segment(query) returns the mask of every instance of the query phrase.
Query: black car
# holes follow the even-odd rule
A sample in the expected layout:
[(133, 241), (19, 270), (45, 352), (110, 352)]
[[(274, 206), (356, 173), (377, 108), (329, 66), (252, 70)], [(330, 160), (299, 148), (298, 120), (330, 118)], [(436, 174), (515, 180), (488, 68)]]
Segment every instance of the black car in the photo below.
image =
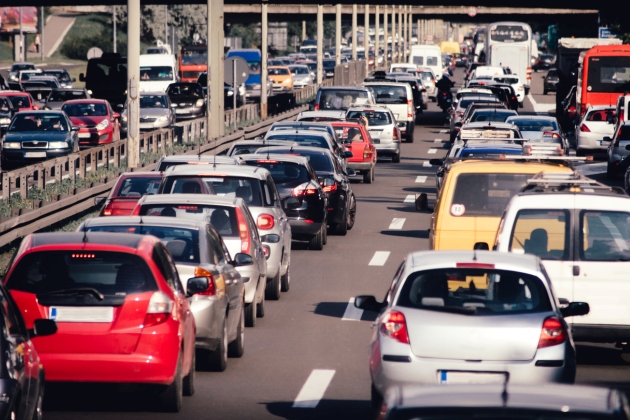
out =
[(344, 235), (353, 227), (356, 215), (356, 200), (346, 173), (342, 169), (338, 162), (329, 150), (318, 148), (301, 146), (297, 147), (269, 147), (259, 149), (255, 154), (264, 155), (268, 153), (305, 156), (316, 173), (322, 187), (328, 198), (328, 233)]
[(327, 241), (327, 216), (328, 200), (327, 195), (324, 191), (314, 170), (306, 157), (275, 154), (262, 155), (255, 154), (241, 156), (242, 161), (248, 165), (262, 167), (269, 170), (275, 183), (285, 212), (289, 221), (292, 231), (292, 239), (309, 241), (309, 249), (321, 250)]
[(71, 79), (69, 73), (64, 69), (45, 69), (42, 74), (49, 76), (53, 76), (57, 78), (62, 88), (73, 88), (73, 82), (77, 82), (75, 78)]
[(324, 76), (328, 78), (333, 77), (334, 77), (335, 69), (336, 64), (335, 59), (324, 59), (323, 62), (323, 68)]
[(29, 77), (29, 80), (21, 83), (22, 91), (30, 93), (35, 100), (40, 102), (44, 102), (53, 90), (61, 87), (56, 77), (52, 76), (43, 76), (37, 75)]
[(543, 93), (545, 96), (550, 91), (557, 91), (557, 86), (559, 82), (559, 78), (558, 73), (556, 69), (550, 69), (544, 78)]
[(4, 139), (1, 160), (1, 168), (6, 169), (17, 166), (23, 166), (57, 157), (64, 156), (79, 151), (78, 131), (79, 127), (73, 125), (64, 112), (58, 111), (27, 111), (18, 113), (14, 116)]
[(550, 68), (554, 60), (554, 55), (552, 54), (540, 54), (539, 56), (532, 67), (532, 69), (536, 72), (539, 70), (548, 69)]
[[(231, 86), (226, 83), (224, 85), (224, 109), (232, 109), (234, 100), (233, 98), (236, 93), (236, 106), (241, 107), (245, 103), (245, 99), (238, 88), (236, 90)], [(207, 97), (207, 73), (200, 73), (197, 83), (202, 87), (205, 97)]]
[(12, 118), (14, 114), (19, 111), (15, 108), (14, 108), (13, 104), (9, 98), (5, 97), (0, 97), (0, 140), (7, 131)]
[(177, 120), (188, 118), (199, 118), (205, 116), (206, 112), (206, 104), (202, 87), (199, 83), (172, 83), (167, 87), (166, 92), (169, 97), (171, 104), (175, 111)]
[(80, 99), (90, 99), (91, 95), (87, 91), (86, 89), (76, 88), (62, 88), (58, 89), (53, 89), (49, 96), (47, 98), (45, 104), (43, 108), (46, 110), (60, 110), (64, 103), (69, 100)]
[(523, 106), (522, 103), (519, 103), (518, 98), (514, 89), (512, 85), (507, 83), (493, 83), (486, 86), (485, 87), (491, 90), (495, 89), (499, 89), (499, 88), (505, 92), (506, 97), (508, 104), (508, 109), (518, 110), (518, 108)]

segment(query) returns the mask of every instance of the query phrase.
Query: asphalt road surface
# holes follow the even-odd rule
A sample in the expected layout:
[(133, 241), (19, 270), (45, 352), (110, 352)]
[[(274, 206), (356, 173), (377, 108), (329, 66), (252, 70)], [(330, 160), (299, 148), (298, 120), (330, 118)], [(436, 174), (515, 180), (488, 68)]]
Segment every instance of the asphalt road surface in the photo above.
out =
[[(386, 159), (378, 162), (375, 184), (353, 183), (358, 202), (355, 228), (344, 237), (330, 236), (323, 251), (311, 251), (299, 243), (293, 243), (291, 289), (277, 302), (266, 302), (266, 317), (259, 320), (256, 327), (246, 329), (244, 357), (230, 360), (226, 371), (221, 373), (196, 372), (196, 395), (184, 398), (183, 410), (178, 414), (160, 414), (155, 397), (137, 392), (134, 388), (87, 385), (64, 386), (48, 385), (45, 419), (194, 419), (255, 419), (276, 418), (299, 419), (351, 419), (368, 417), (370, 392), (368, 353), (373, 317), (353, 307), (349, 301), (357, 294), (373, 294), (381, 299), (404, 256), (411, 251), (428, 249), (428, 230), (431, 214), (416, 212), (413, 201), (414, 194), (427, 192), (431, 203), (435, 197), (435, 168), (428, 166), (428, 159), (445, 155), (448, 130), (446, 115), (431, 103), (415, 133), (415, 142), (402, 144), (402, 161), (397, 165)], [(577, 382), (630, 389), (630, 365), (623, 360), (621, 351), (612, 346), (579, 344)], [(554, 95), (542, 95), (542, 72), (534, 73), (532, 90), (521, 113), (546, 112), (554, 107)], [(603, 181), (605, 169), (600, 161), (590, 165), (590, 174)], [(462, 69), (456, 69), (455, 80), (462, 83)]]

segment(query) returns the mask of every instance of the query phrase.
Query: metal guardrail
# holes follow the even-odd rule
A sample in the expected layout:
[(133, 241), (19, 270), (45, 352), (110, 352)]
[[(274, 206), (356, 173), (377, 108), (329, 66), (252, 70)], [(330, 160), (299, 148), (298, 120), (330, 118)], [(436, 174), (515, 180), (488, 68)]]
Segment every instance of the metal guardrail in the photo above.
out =
[(363, 82), (366, 77), (367, 77), (365, 64), (365, 60), (358, 60), (356, 61), (352, 61), (346, 64), (340, 64), (335, 66), (334, 77), (334, 85), (341, 86), (346, 86), (357, 85)]

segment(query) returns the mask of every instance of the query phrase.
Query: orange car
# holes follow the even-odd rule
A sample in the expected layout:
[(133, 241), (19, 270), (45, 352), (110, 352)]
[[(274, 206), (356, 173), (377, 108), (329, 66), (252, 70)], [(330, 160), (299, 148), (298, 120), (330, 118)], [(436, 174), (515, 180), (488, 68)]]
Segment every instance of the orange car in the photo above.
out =
[(272, 80), (273, 86), (273, 91), (289, 91), (293, 89), (293, 77), (289, 68), (285, 66), (269, 66), (268, 69), (268, 77)]
[(364, 125), (354, 122), (336, 121), (331, 123), (336, 132), (338, 137), (343, 143), (347, 151), (353, 152), (353, 157), (348, 159), (346, 167), (354, 169), (357, 173), (362, 174), (364, 183), (372, 183), (374, 180), (374, 174), (377, 157), (377, 152), (370, 136)]

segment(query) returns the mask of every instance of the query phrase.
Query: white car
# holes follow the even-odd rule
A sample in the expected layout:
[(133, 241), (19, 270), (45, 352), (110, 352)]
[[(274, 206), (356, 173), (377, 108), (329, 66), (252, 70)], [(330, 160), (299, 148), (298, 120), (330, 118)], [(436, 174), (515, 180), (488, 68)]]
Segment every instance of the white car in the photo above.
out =
[(386, 106), (392, 113), (396, 119), (398, 127), (401, 131), (401, 135), (409, 143), (413, 142), (413, 138), (415, 126), (415, 110), (413, 102), (413, 91), (410, 85), (404, 82), (369, 82), (363, 83), (363, 86), (369, 87), (374, 91), (375, 99), (377, 104)]
[(615, 108), (608, 106), (592, 106), (587, 108), (580, 122), (576, 125), (575, 132), (577, 155), (583, 157), (586, 153), (599, 152), (606, 152), (609, 143), (603, 141), (603, 137), (612, 137), (616, 126), (612, 123), (612, 119), (615, 114)]
[(523, 107), (525, 96), (525, 84), (518, 75), (514, 74), (507, 74), (505, 75), (494, 76), (493, 80), (499, 83), (503, 83), (510, 84), (514, 90), (516, 94), (519, 104), (519, 108)]

